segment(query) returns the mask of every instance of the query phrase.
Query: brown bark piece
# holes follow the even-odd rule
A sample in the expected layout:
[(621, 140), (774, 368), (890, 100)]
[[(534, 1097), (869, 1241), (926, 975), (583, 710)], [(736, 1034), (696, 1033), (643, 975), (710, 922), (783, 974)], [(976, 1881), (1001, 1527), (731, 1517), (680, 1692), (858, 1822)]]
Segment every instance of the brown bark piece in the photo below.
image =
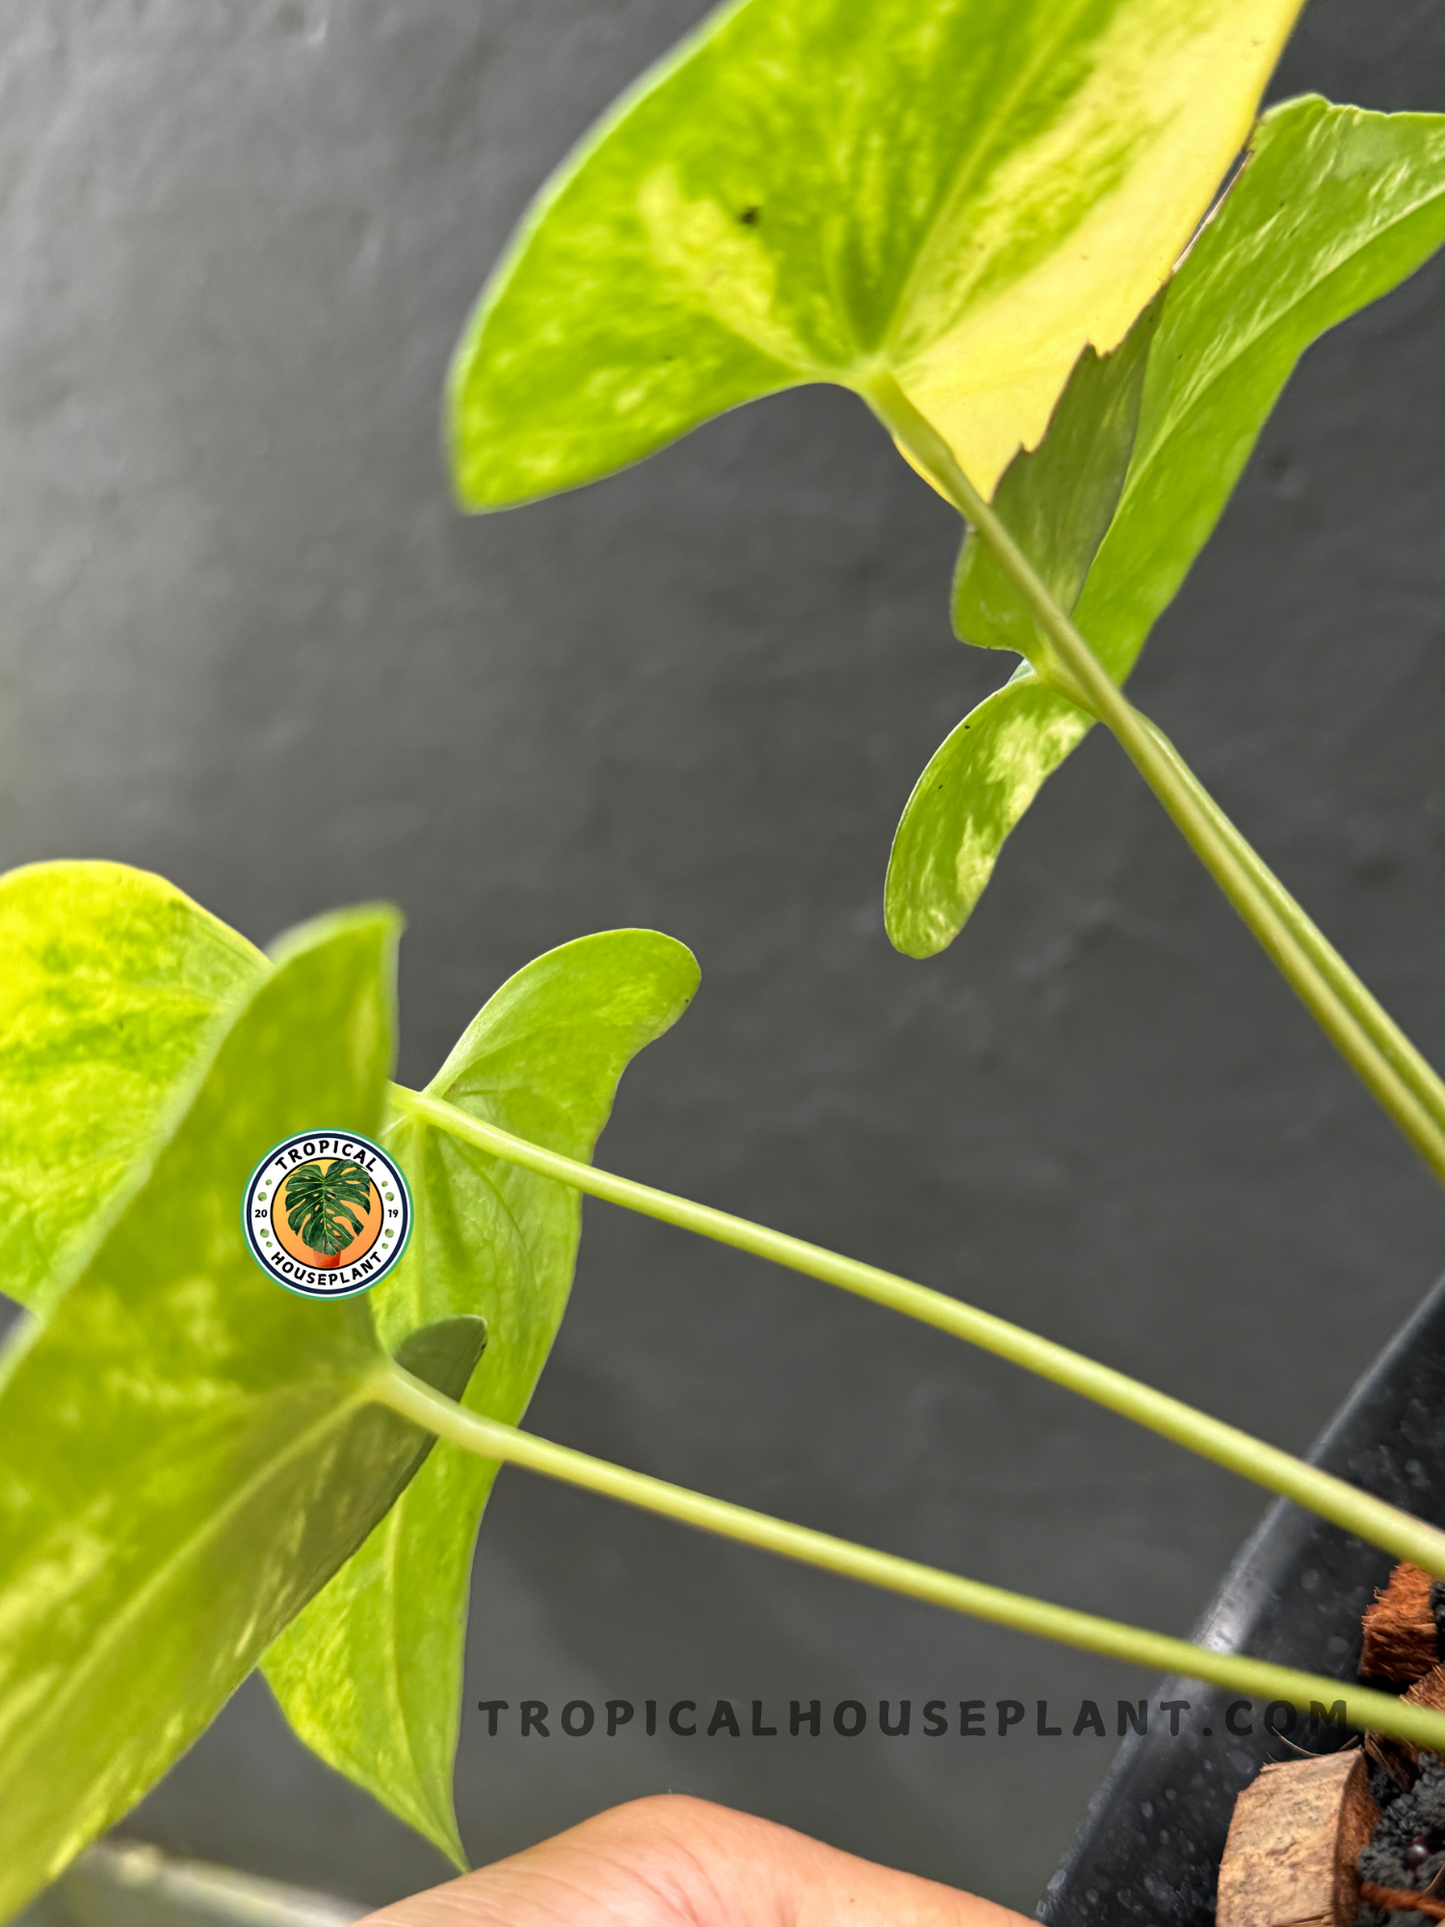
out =
[(1442, 1660), (1430, 1599), (1431, 1576), (1413, 1564), (1404, 1561), (1395, 1567), (1385, 1590), (1376, 1594), (1375, 1602), (1363, 1614), (1363, 1648), (1359, 1671), (1360, 1680), (1401, 1687), (1413, 1684)]
[(1216, 1927), (1353, 1927), (1359, 1903), (1358, 1857), (1378, 1819), (1361, 1752), (1352, 1750), (1264, 1766), (1257, 1778), (1238, 1795), (1220, 1870)]

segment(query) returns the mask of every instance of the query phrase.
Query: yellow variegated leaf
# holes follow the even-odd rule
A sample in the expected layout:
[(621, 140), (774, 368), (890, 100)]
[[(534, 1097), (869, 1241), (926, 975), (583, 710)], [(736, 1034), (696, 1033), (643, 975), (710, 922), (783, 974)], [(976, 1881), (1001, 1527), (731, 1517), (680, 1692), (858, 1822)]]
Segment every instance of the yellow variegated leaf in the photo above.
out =
[(451, 424), (457, 488), (467, 507), (496, 508), (581, 484), (640, 459), (723, 409), (800, 382), (833, 381), (863, 392), (886, 371), (947, 436), (977, 486), (989, 492), (1018, 445), (1034, 445), (1084, 344), (1112, 348), (1167, 276), (1242, 144), (1301, 0), (746, 0), (719, 10), (619, 103), (544, 188), (481, 298), (452, 372)]

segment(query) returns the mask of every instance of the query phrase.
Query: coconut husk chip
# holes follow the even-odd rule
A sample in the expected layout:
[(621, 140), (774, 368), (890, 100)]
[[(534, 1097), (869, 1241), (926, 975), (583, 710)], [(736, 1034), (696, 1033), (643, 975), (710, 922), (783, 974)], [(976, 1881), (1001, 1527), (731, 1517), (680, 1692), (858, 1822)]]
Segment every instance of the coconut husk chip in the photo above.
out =
[(1441, 1663), (1442, 1657), (1431, 1598), (1432, 1577), (1414, 1564), (1403, 1562), (1396, 1566), (1384, 1591), (1379, 1591), (1362, 1619), (1363, 1647), (1359, 1672), (1360, 1681), (1402, 1689), (1410, 1686)]
[[(1366, 1734), (1362, 1747), (1266, 1765), (1238, 1797), (1219, 1874), (1217, 1927), (1355, 1927), (1362, 1902), (1382, 1913), (1445, 1921), (1445, 1871), (1439, 1842), (1445, 1835), (1445, 1760), (1379, 1734)], [(1436, 1610), (1445, 1600), (1436, 1581), (1418, 1567), (1402, 1562), (1364, 1615), (1360, 1679), (1402, 1691), (1405, 1702), (1445, 1713), (1445, 1673)]]
[(1380, 1816), (1370, 1790), (1364, 1757), (1358, 1749), (1339, 1752), (1264, 1766), (1257, 1778), (1238, 1795), (1220, 1872), (1216, 1918), (1217, 1927), (1354, 1927), (1361, 1897), (1357, 1861)]

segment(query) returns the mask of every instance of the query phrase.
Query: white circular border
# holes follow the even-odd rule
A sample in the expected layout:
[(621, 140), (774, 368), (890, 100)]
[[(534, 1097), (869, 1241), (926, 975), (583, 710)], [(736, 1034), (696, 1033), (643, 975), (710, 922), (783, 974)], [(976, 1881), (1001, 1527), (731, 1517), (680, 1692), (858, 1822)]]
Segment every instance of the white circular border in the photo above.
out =
[[(383, 1148), (360, 1133), (316, 1130), (293, 1134), (272, 1147), (257, 1164), (247, 1184), (242, 1203), (242, 1229), (249, 1250), (268, 1278), (295, 1294), (319, 1299), (351, 1297), (372, 1288), (395, 1267), (406, 1249), (414, 1222), (410, 1190), (399, 1166)], [(273, 1237), (264, 1242), (256, 1233), (257, 1217), (264, 1217), (269, 1227), (275, 1197), (267, 1187), (268, 1208), (258, 1213), (254, 1207), (269, 1170), (278, 1184), (287, 1171), (304, 1161), (325, 1156), (355, 1158), (381, 1190), (386, 1214), (401, 1213), (394, 1247), (378, 1260), (374, 1250), (355, 1265), (333, 1270), (310, 1268), (293, 1259)], [(379, 1182), (377, 1165), (395, 1185), (394, 1203), (388, 1199), (384, 1180)]]

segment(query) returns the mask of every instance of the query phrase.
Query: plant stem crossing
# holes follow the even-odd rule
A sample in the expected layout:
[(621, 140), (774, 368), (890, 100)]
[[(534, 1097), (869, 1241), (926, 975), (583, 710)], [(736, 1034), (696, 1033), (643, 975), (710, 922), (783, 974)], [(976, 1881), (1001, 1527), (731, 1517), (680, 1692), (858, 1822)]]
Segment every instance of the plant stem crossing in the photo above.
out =
[(1121, 1373), (994, 1315), (896, 1275), (725, 1212), (607, 1172), (533, 1144), (430, 1095), (391, 1086), (394, 1107), (485, 1152), (596, 1197), (782, 1265), (939, 1329), (1064, 1387), (1312, 1511), (1372, 1543), (1445, 1579), (1445, 1533), (1319, 1468)]
[[(466, 1410), (390, 1362), (374, 1382), (374, 1398), (441, 1439), (485, 1459), (506, 1462), (741, 1543), (959, 1613), (1164, 1673), (1177, 1674), (1271, 1701), (1287, 1701), (1303, 1712), (1339, 1701), (1342, 1682), (1205, 1647), (961, 1577), (909, 1559), (871, 1549), (609, 1463)], [(1371, 1689), (1350, 1686), (1344, 1695), (1349, 1724), (1386, 1733), (1422, 1748), (1445, 1752), (1445, 1716)]]

